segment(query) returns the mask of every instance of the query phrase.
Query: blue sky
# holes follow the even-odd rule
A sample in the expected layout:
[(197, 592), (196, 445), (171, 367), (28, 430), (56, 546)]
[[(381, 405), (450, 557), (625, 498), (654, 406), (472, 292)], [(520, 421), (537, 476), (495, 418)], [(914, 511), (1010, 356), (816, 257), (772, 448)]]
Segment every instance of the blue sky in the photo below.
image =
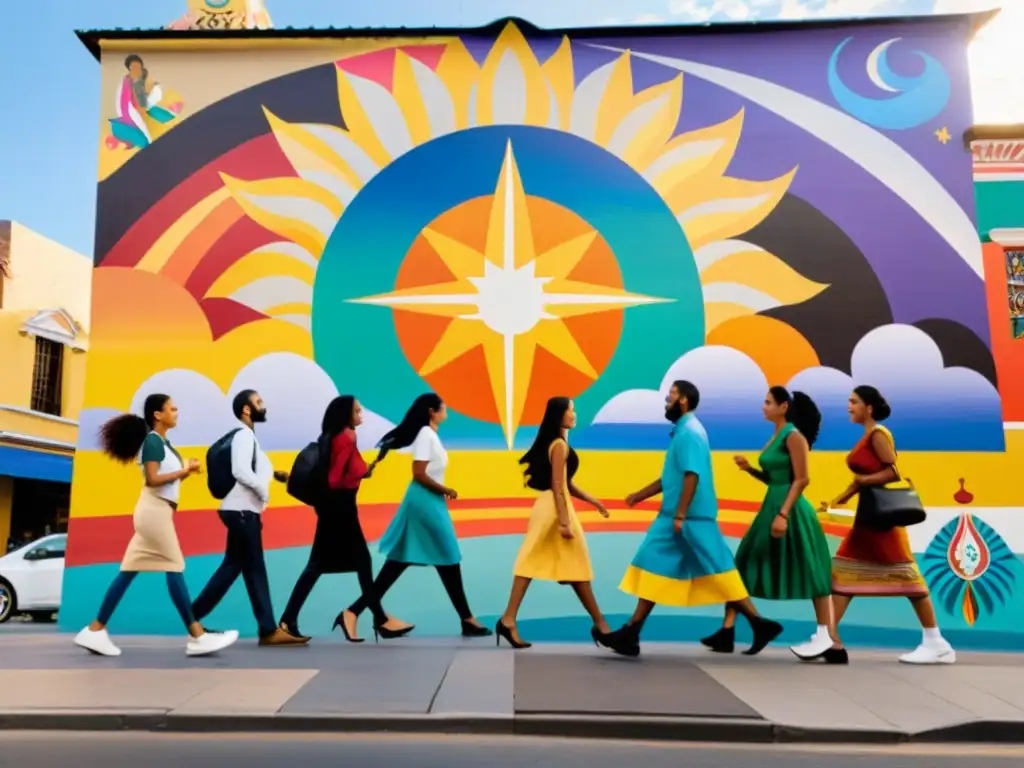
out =
[[(161, 27), (184, 12), (184, 0), (37, 0), (5, 4), (0, 38), (0, 219), (14, 219), (84, 254), (92, 256), (95, 206), (95, 180), (100, 115), (98, 66), (73, 34), (74, 29), (125, 27)], [(712, 21), (736, 19), (837, 17), (882, 14), (919, 14), (994, 6), (999, 1), (967, 0), (630, 0), (528, 0), (368, 0), (361, 2), (332, 0), (266, 0), (276, 26), (369, 26), (476, 25), (509, 15), (521, 16), (541, 26), (577, 26), (610, 23)], [(995, 65), (982, 63), (975, 79), (996, 79)], [(1018, 34), (1024, 34), (1024, 21), (1012, 24)], [(1011, 118), (1024, 121), (1024, 102), (1020, 114)], [(1008, 4), (1024, 4), (1024, 0), (1003, 0)]]

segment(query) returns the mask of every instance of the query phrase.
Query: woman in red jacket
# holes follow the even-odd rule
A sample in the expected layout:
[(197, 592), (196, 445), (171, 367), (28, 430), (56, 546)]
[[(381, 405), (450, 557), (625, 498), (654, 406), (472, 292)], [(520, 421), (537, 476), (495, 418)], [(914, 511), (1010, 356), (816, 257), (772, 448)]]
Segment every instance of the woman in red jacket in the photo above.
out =
[[(297, 582), (281, 619), (281, 629), (299, 638), (298, 617), (301, 609), (320, 576), (327, 573), (357, 573), (361, 593), (366, 596), (373, 615), (375, 633), (390, 638), (407, 634), (414, 626), (389, 617), (383, 610), (374, 590), (371, 555), (358, 517), (357, 494), (362, 481), (372, 476), (373, 466), (367, 466), (358, 449), (355, 428), (362, 423), (362, 406), (352, 395), (336, 397), (328, 406), (323, 419), (319, 444), (322, 457), (328, 456), (327, 492), (322, 502), (315, 506), (317, 524), (309, 560)], [(348, 642), (363, 642), (357, 632), (357, 615), (345, 609), (336, 617), (333, 627), (340, 628)]]

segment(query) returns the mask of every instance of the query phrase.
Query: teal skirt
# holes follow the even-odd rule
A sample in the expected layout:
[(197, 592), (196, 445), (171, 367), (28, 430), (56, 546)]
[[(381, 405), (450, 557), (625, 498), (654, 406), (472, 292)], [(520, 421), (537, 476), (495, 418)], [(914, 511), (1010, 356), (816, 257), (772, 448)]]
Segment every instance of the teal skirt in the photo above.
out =
[(443, 566), (461, 563), (461, 555), (455, 530), (444, 497), (431, 492), (414, 480), (409, 486), (404, 497), (389, 526), (381, 538), (379, 544), (379, 550), (388, 560), (413, 565)]

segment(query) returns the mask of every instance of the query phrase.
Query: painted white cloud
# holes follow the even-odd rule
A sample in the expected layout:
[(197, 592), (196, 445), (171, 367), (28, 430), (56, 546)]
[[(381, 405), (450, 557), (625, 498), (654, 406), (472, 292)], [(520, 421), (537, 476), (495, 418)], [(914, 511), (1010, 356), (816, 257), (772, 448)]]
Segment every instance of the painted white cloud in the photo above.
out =
[(670, 366), (657, 390), (636, 389), (624, 391), (611, 399), (600, 409), (594, 419), (594, 424), (663, 424), (665, 399), (674, 380), (689, 380), (696, 385), (701, 395), (699, 410), (704, 417), (727, 417), (731, 420), (748, 418), (761, 419), (760, 407), (768, 387), (765, 377), (757, 364), (745, 354), (727, 346), (706, 346), (688, 352)]
[(854, 349), (851, 359), (851, 376), (831, 368), (820, 367), (808, 369), (796, 375), (789, 384), (789, 388), (805, 391), (818, 401), (821, 409), (842, 405), (844, 409), (850, 392), (855, 385), (868, 384), (879, 389), (891, 404), (895, 418), (902, 412), (922, 417), (930, 413), (938, 421), (965, 416), (969, 413), (998, 418), (1001, 408), (999, 393), (980, 373), (961, 367), (946, 367), (940, 349), (927, 333), (909, 325), (894, 324), (875, 329), (864, 337)]
[[(1004, 441), (1000, 398), (996, 388), (981, 375), (963, 367), (947, 367), (937, 345), (925, 332), (908, 325), (890, 325), (873, 330), (860, 341), (851, 356), (852, 375), (829, 367), (815, 367), (798, 373), (788, 384), (790, 391), (803, 391), (813, 398), (824, 416), (818, 448), (829, 450), (847, 450), (861, 433), (849, 422), (846, 404), (855, 385), (868, 384), (879, 388), (894, 411), (888, 424), (899, 433), (902, 447), (909, 450), (1001, 450)], [(708, 346), (686, 353), (669, 368), (657, 390), (635, 389), (618, 394), (606, 403), (594, 418), (594, 425), (647, 425), (664, 423), (664, 399), (673, 380), (685, 379), (694, 383), (702, 393), (698, 414), (717, 444), (749, 449), (764, 443), (762, 404), (768, 384), (758, 365), (743, 353), (727, 347)]]
[[(232, 412), (232, 398), (242, 389), (255, 389), (264, 398), (268, 411), (268, 421), (256, 427), (262, 447), (267, 450), (298, 450), (319, 435), (324, 410), (331, 400), (339, 394), (330, 377), (312, 360), (290, 353), (271, 353), (252, 360), (236, 376), (226, 394), (208, 377), (191, 370), (173, 369), (157, 373), (141, 385), (132, 400), (131, 412), (140, 414), (146, 395), (157, 392), (172, 395), (179, 409), (179, 425), (170, 435), (172, 441), (179, 446), (208, 446), (238, 424)], [(79, 449), (98, 449), (97, 438), (99, 425), (116, 413), (110, 409), (100, 408), (83, 411), (81, 418)], [(366, 448), (372, 447), (393, 424), (381, 416), (363, 409), (364, 422), (358, 429), (360, 446)]]

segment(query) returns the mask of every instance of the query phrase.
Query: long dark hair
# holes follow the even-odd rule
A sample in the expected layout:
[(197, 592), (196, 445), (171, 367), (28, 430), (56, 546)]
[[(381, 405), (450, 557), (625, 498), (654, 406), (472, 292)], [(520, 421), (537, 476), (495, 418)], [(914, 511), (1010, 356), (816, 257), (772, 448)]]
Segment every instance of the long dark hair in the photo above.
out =
[(171, 397), (165, 394), (150, 394), (145, 400), (143, 408), (143, 416), (132, 414), (124, 414), (111, 418), (102, 425), (99, 432), (100, 442), (103, 452), (113, 459), (122, 463), (130, 463), (137, 457), (148, 434), (155, 425), (155, 414), (162, 411)]
[(322, 421), (321, 431), (323, 436), (333, 438), (351, 426), (355, 403), (355, 397), (351, 395), (341, 395), (334, 398), (326, 408)]
[(769, 389), (772, 398), (779, 404), (787, 404), (786, 420), (794, 426), (807, 440), (809, 447), (813, 447), (819, 435), (822, 417), (819, 409), (811, 397), (800, 391), (790, 392), (782, 386), (774, 386)]
[(891, 414), (891, 407), (876, 387), (866, 385), (862, 385), (854, 388), (854, 392), (871, 410), (871, 416), (877, 422), (882, 422), (889, 418)]
[(437, 412), (443, 405), (442, 399), (435, 393), (426, 393), (416, 398), (399, 424), (383, 436), (378, 443), (379, 452), (376, 461), (381, 462), (389, 452), (402, 449), (411, 445), (423, 427), (428, 426), (431, 420), (431, 412)]
[[(562, 436), (563, 422), (571, 401), (569, 397), (557, 396), (548, 400), (543, 418), (533, 443), (527, 451), (519, 460), (519, 464), (525, 465), (524, 475), (526, 486), (539, 491), (552, 490), (552, 468), (549, 451), (551, 444)], [(567, 462), (567, 472), (570, 479), (578, 466), (578, 457), (570, 446)]]

